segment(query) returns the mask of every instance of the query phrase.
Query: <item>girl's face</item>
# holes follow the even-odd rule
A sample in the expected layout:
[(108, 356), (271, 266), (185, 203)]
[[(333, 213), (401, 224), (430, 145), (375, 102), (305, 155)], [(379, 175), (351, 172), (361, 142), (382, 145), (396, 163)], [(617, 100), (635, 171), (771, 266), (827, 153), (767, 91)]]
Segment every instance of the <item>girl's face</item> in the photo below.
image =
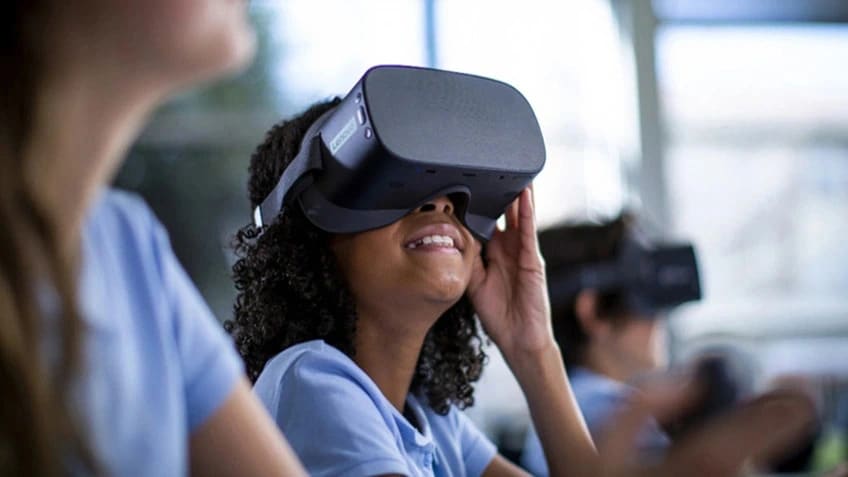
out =
[(115, 80), (135, 80), (154, 89), (166, 87), (173, 88), (212, 78), (242, 66), (251, 58), (255, 45), (254, 33), (247, 20), (247, 2), (243, 0), (87, 0), (79, 2), (51, 2), (54, 20), (49, 26), (45, 25), (45, 33), (53, 33), (50, 43), (51, 50), (67, 53), (63, 59), (68, 64), (76, 64), (88, 68), (112, 67)]
[(331, 246), (359, 306), (397, 306), (400, 313), (405, 310), (401, 307), (434, 304), (446, 310), (462, 297), (470, 281), (473, 264), (481, 249), (480, 244), (454, 215), (454, 205), (446, 196), (431, 201), (389, 226), (361, 233), (335, 236)]

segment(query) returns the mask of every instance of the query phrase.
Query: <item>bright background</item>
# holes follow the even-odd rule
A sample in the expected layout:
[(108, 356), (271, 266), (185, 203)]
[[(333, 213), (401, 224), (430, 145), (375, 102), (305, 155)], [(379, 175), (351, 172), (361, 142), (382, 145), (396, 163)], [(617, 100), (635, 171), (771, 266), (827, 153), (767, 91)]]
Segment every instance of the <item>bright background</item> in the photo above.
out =
[[(229, 318), (234, 291), (229, 278), (229, 241), (235, 230), (250, 219), (244, 183), (250, 153), (273, 123), (298, 112), (316, 100), (344, 94), (370, 65), (391, 63), (430, 66), (488, 76), (510, 83), (523, 92), (535, 109), (546, 139), (548, 163), (536, 182), (539, 223), (544, 227), (566, 220), (608, 217), (625, 207), (637, 210), (660, 235), (693, 240), (698, 248), (706, 299), (673, 315), (671, 351), (677, 363), (709, 348), (729, 349), (756, 387), (783, 373), (813, 375), (823, 392), (826, 423), (834, 430), (848, 427), (848, 149), (848, 2), (820, 0), (714, 0), (572, 0), (567, 2), (484, 0), (265, 0), (250, 4), (261, 42), (257, 61), (244, 75), (182, 97), (162, 108), (132, 150), (116, 183), (143, 194), (170, 231), (177, 254), (221, 320)], [(509, 456), (517, 455), (528, 419), (520, 391), (494, 348), (492, 362), (478, 388), (478, 403), (469, 413)]]

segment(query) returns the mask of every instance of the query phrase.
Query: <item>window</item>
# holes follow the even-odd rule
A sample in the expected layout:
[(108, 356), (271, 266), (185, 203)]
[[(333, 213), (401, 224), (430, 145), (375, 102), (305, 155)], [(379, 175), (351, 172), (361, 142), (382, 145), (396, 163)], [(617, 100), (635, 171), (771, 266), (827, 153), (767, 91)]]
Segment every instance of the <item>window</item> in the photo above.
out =
[(437, 38), (439, 67), (489, 76), (510, 83), (525, 95), (535, 110), (546, 140), (547, 164), (535, 183), (538, 219), (543, 227), (568, 217), (617, 212), (627, 199), (628, 189), (621, 166), (621, 148), (636, 128), (630, 114), (626, 76), (618, 33), (609, 4), (601, 0), (536, 3), (530, 9), (514, 3), (485, 3), (459, 0), (437, 3)]
[[(788, 376), (803, 376), (820, 395), (823, 427), (810, 468), (826, 469), (843, 459), (848, 385), (844, 364), (848, 358), (848, 296), (848, 249), (843, 245), (848, 228), (848, 75), (841, 58), (848, 58), (848, 24), (779, 24), (700, 26), (692, 25), (662, 26), (657, 37), (658, 70), (666, 121), (668, 197), (674, 232), (696, 240), (706, 296), (702, 303), (680, 311), (673, 321), (673, 351), (681, 361), (706, 349), (728, 352), (742, 378), (756, 390)], [(793, 2), (795, 8), (817, 10), (804, 2)]]
[[(694, 238), (699, 248), (706, 294), (705, 303), (677, 321), (683, 334), (730, 329), (751, 333), (783, 327), (774, 321), (784, 318), (794, 333), (821, 333), (834, 328), (848, 312), (848, 249), (842, 245), (848, 231), (848, 73), (839, 58), (848, 58), (848, 26), (783, 26), (668, 27), (661, 28), (658, 37), (658, 67), (666, 114), (668, 149), (667, 179), (674, 230), (681, 235)], [(796, 321), (798, 316), (807, 316), (813, 323)]]

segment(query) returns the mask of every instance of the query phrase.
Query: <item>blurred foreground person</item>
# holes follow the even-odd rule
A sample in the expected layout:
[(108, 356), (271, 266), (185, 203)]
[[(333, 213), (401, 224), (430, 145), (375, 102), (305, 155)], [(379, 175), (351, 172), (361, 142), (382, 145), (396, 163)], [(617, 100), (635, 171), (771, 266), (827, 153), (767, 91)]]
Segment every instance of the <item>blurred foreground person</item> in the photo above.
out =
[(3, 2), (2, 56), (4, 93), (0, 113), (0, 332), (0, 475), (184, 475), (188, 473), (226, 475), (301, 474), (300, 466), (251, 392), (236, 352), (174, 256), (163, 228), (139, 199), (105, 188), (151, 110), (178, 89), (240, 69), (252, 56), (255, 39), (247, 20), (245, 2), (214, 0), (91, 1), (47, 1)]
[[(663, 245), (651, 243), (639, 234), (633, 215), (625, 213), (604, 223), (565, 225), (543, 231), (539, 234), (540, 248), (545, 258), (552, 312), (553, 331), (562, 353), (576, 399), (590, 432), (595, 440), (607, 428), (632, 391), (628, 383), (645, 374), (664, 369), (667, 365), (664, 317), (670, 309), (683, 303), (700, 299), (699, 275), (694, 250), (689, 245)], [(527, 436), (521, 463), (535, 475), (548, 475), (537, 433), (532, 428)], [(655, 453), (669, 444), (668, 436), (651, 421), (640, 435), (638, 446), (647, 453)]]

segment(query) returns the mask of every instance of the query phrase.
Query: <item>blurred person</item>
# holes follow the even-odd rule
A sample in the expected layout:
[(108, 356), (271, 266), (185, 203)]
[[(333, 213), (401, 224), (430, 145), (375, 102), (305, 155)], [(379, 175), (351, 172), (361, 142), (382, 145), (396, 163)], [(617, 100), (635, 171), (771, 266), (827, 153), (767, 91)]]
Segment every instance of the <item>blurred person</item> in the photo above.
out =
[[(665, 369), (668, 361), (666, 349), (664, 309), (656, 309), (653, 303), (630, 295), (623, 284), (604, 278), (596, 279), (596, 284), (608, 281), (602, 287), (590, 288), (588, 283), (573, 278), (588, 273), (596, 275), (621, 273), (610, 265), (618, 261), (631, 241), (647, 242), (638, 236), (634, 215), (625, 212), (614, 219), (595, 224), (569, 224), (542, 231), (539, 235), (540, 249), (546, 261), (546, 271), (549, 278), (553, 332), (562, 354), (576, 400), (592, 436), (596, 438), (609, 426), (617, 411), (624, 404), (632, 390), (628, 383), (643, 375)], [(536, 476), (549, 475), (541, 444), (533, 428), (528, 431), (521, 460), (523, 466)], [(669, 438), (655, 422), (649, 422), (640, 436), (639, 446), (647, 453), (653, 454), (669, 445)], [(695, 299), (699, 292), (685, 298)], [(693, 278), (697, 282), (697, 268)]]
[(75, 1), (4, 2), (3, 54), (5, 91), (0, 110), (0, 329), (0, 475), (184, 475), (188, 473), (225, 475), (302, 474), (302, 469), (252, 393), (236, 352), (172, 253), (165, 231), (141, 200), (106, 187), (151, 110), (179, 89), (240, 69), (252, 56), (255, 39), (247, 20), (246, 2), (221, 0)]
[[(224, 324), (235, 340), (260, 397), (311, 475), (438, 475), (522, 476), (526, 473), (497, 454), (495, 448), (460, 411), (474, 402), (473, 386), (486, 360), (475, 315), (503, 354), (522, 387), (543, 444), (552, 475), (622, 476), (651, 475), (735, 475), (745, 459), (782, 449), (809, 421), (806, 403), (792, 396), (767, 396), (712, 423), (709, 428), (668, 451), (665, 461), (645, 463), (633, 457), (635, 437), (649, 415), (674, 417), (692, 400), (694, 386), (676, 379), (645, 387), (621, 412), (615, 431), (599, 437), (596, 453), (571, 394), (558, 346), (551, 331), (544, 266), (538, 249), (531, 191), (525, 189), (506, 212), (506, 229), (497, 231), (486, 245), (484, 264), (481, 244), (457, 218), (455, 202), (445, 196), (433, 198), (390, 225), (352, 234), (332, 234), (316, 227), (299, 206), (288, 206), (260, 225), (249, 224), (238, 232), (235, 244), (238, 259), (233, 268), (236, 287), (235, 317)], [(316, 104), (303, 113), (274, 126), (252, 156), (249, 168), (249, 201), (254, 208), (264, 201), (297, 155), (303, 137), (312, 124), (339, 102), (335, 100)], [(451, 240), (422, 240), (432, 233), (445, 234)]]

